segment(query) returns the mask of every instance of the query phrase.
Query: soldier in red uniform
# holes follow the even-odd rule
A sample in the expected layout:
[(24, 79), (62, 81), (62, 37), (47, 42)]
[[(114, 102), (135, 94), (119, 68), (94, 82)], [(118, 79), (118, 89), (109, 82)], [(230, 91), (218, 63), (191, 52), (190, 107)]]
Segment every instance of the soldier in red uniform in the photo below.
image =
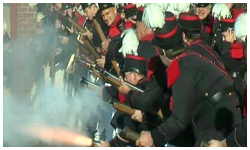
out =
[(195, 6), (195, 14), (197, 14), (198, 15), (200, 20), (202, 20), (203, 25), (202, 29), (201, 33), (202, 31), (202, 36), (201, 38), (206, 41), (206, 43), (210, 46), (212, 42), (212, 33), (213, 29), (214, 19), (212, 16), (212, 4), (210, 3), (196, 3)]
[(221, 56), (221, 58), (225, 66), (226, 71), (228, 72), (230, 76), (234, 81), (234, 86), (240, 97), (241, 103), (241, 108), (243, 111), (243, 98), (246, 86), (246, 84), (244, 80), (244, 75), (247, 69), (246, 60), (244, 56), (244, 47), (243, 43), (239, 42), (236, 41), (236, 38), (234, 32), (234, 27), (235, 19), (222, 19), (220, 22), (222, 36), (220, 42), (217, 42), (217, 50)]
[[(139, 139), (136, 143), (137, 146), (162, 146), (166, 143), (170, 142), (190, 125), (192, 125), (196, 141), (195, 146), (200, 146), (202, 140), (208, 141), (212, 139), (216, 139), (223, 140), (235, 126), (241, 122), (241, 116), (240, 111), (236, 108), (237, 104), (234, 103), (237, 96), (233, 89), (233, 81), (223, 69), (219, 61), (212, 61), (211, 59), (217, 60), (210, 52), (201, 54), (202, 50), (190, 50), (190, 51), (177, 56), (171, 63), (167, 70), (167, 86), (172, 89), (173, 99), (173, 106), (172, 115), (161, 125), (150, 131), (142, 131)], [(189, 45), (196, 40), (197, 34), (199, 35), (201, 27), (198, 16), (191, 16), (186, 13), (183, 17), (179, 16), (179, 25), (184, 29), (183, 40)], [(189, 22), (184, 23), (185, 20)], [(195, 48), (199, 49), (199, 47)]]

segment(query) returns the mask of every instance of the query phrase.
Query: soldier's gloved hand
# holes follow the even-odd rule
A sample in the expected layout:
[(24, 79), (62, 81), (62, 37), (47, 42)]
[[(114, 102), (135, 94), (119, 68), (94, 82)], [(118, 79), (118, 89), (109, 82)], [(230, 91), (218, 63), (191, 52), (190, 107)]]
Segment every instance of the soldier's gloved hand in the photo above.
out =
[(143, 118), (143, 115), (141, 111), (139, 110), (135, 110), (135, 113), (131, 116), (131, 120), (132, 119), (138, 122), (142, 122)]
[(127, 95), (130, 90), (130, 89), (125, 83), (125, 82), (121, 76), (119, 77), (120, 81), (121, 84), (119, 88), (119, 92), (125, 95)]

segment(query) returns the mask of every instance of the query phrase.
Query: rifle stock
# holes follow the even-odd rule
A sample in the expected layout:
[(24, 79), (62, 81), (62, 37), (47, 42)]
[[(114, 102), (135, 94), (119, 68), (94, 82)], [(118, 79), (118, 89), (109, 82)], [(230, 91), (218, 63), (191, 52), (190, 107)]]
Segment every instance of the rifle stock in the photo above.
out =
[[(92, 53), (95, 58), (96, 59), (100, 59), (101, 57), (101, 56), (94, 47), (91, 43), (89, 39), (87, 37), (83, 37), (82, 39), (84, 43), (87, 47), (90, 52)], [(83, 33), (87, 32), (86, 31), (86, 29), (85, 29), (79, 25), (76, 21), (73, 20), (70, 16), (66, 15), (67, 18), (70, 23), (79, 31)]]
[(126, 114), (132, 116), (135, 112), (135, 110), (130, 107), (125, 105), (125, 104), (114, 102), (113, 107), (121, 112), (125, 113)]
[[(113, 105), (113, 107), (121, 112), (122, 112), (128, 115), (132, 116), (134, 113), (135, 111), (136, 110), (124, 104), (116, 102), (114, 102)], [(160, 109), (158, 113), (157, 114), (157, 115), (160, 121), (161, 120), (163, 119), (162, 113), (161, 115), (161, 110)]]
[(106, 40), (106, 38), (99, 24), (96, 19), (93, 19), (93, 24), (102, 42)]
[[(102, 42), (103, 42), (107, 39), (106, 38), (101, 28), (99, 23), (98, 23), (96, 19), (93, 19), (93, 24)], [(120, 70), (118, 64), (115, 60), (111, 60), (112, 65), (117, 75), (120, 76)]]
[(120, 69), (118, 64), (115, 60), (111, 60), (112, 65), (118, 77), (119, 75), (120, 77)]
[(101, 56), (94, 47), (91, 43), (89, 39), (87, 37), (83, 37), (82, 39), (84, 43), (87, 47), (90, 52), (91, 54), (92, 52), (92, 55), (96, 58), (94, 59), (98, 59), (103, 58)]
[(66, 17), (71, 24), (76, 28), (77, 28), (77, 30), (83, 33), (84, 33), (88, 31), (82, 27), (72, 18), (67, 14)]

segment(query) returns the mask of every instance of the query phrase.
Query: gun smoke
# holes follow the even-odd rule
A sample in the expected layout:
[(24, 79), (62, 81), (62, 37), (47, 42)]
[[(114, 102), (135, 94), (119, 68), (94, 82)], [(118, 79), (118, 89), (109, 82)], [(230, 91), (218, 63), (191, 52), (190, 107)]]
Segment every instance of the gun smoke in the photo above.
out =
[[(24, 87), (30, 87), (30, 95), (25, 97), (20, 97), (15, 94), (16, 88), (13, 82), (17, 82), (16, 78), (12, 81), (11, 92), (11, 97), (7, 96), (4, 90), (3, 97), (3, 140), (4, 146), (54, 146), (63, 146), (63, 143), (54, 143), (45, 139), (36, 138), (26, 132), (26, 129), (38, 126), (47, 127), (62, 127), (70, 131), (91, 137), (92, 138), (93, 134), (96, 130), (97, 122), (103, 116), (99, 115), (106, 112), (105, 107), (101, 107), (106, 103), (98, 96), (98, 93), (86, 88), (81, 90), (77, 96), (73, 97), (67, 97), (64, 90), (63, 85), (57, 84), (57, 86), (51, 86), (49, 77), (48, 77), (46, 69), (46, 63), (45, 65), (38, 61), (42, 59), (37, 59), (40, 55), (36, 56), (37, 52), (42, 50), (47, 51), (40, 46), (37, 47), (35, 43), (30, 44), (30, 40), (21, 39), (23, 40), (12, 43), (12, 52), (17, 53), (11, 58), (11, 63), (17, 65), (14, 67), (12, 66), (13, 70), (18, 67), (23, 67), (20, 72), (12, 72), (12, 76), (18, 76), (18, 81), (22, 82)], [(41, 41), (37, 44), (41, 44), (44, 41)], [(35, 51), (32, 47), (36, 47)], [(34, 39), (39, 37), (35, 37)]]

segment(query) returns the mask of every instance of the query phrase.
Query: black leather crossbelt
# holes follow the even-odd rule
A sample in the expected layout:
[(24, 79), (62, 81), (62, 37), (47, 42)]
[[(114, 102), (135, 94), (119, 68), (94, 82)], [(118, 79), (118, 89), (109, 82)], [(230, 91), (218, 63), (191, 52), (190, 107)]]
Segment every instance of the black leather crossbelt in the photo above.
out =
[(210, 97), (207, 98), (214, 104), (215, 104), (219, 102), (222, 98), (223, 96), (228, 95), (232, 95), (236, 92), (234, 92), (234, 88), (232, 87), (227, 87), (229, 88), (225, 88), (222, 90), (213, 95), (210, 99)]

